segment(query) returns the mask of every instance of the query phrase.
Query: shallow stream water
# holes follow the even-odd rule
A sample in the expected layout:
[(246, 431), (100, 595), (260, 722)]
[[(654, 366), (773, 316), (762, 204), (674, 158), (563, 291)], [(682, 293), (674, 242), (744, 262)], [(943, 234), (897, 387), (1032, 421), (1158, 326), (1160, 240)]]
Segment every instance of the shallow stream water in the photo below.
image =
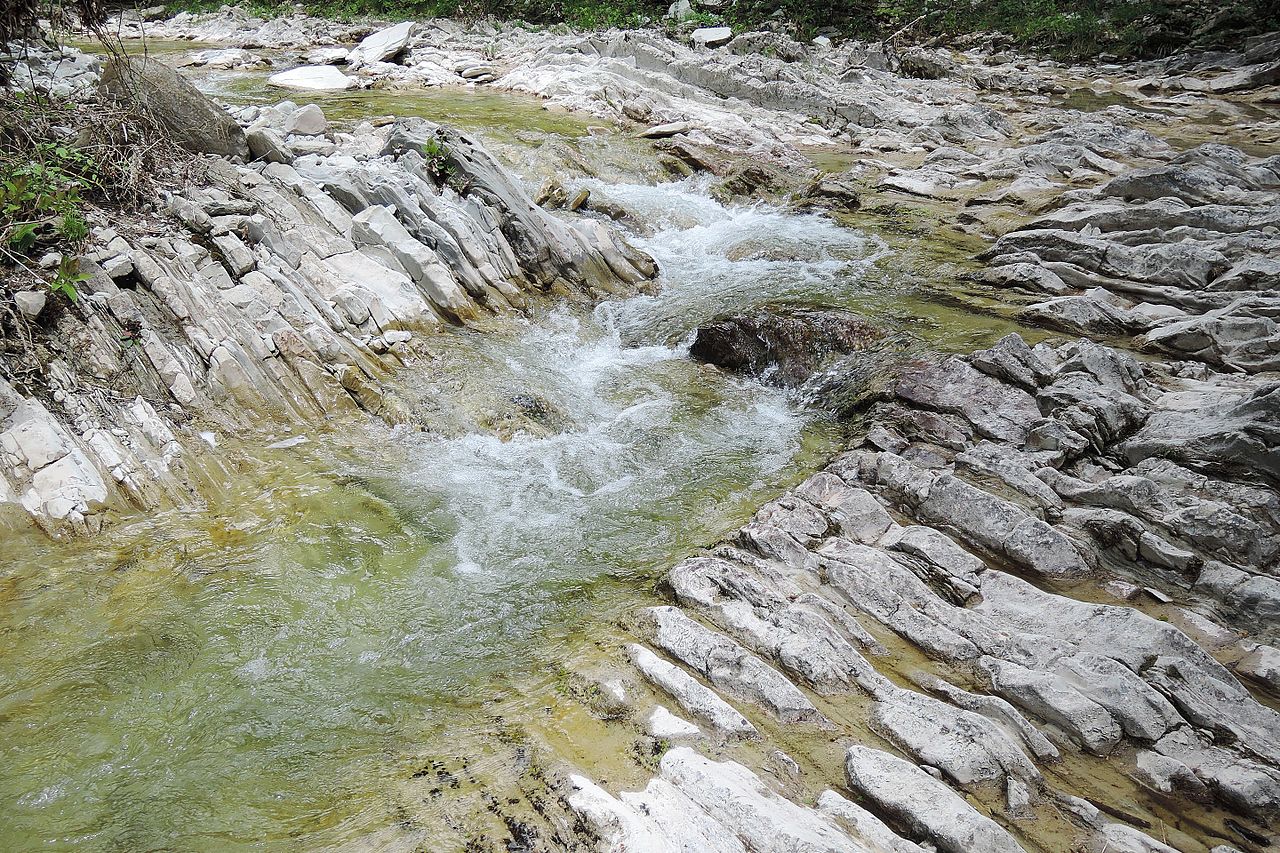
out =
[[(543, 305), (526, 316), (494, 319), (484, 330), (446, 330), (428, 343), (431, 358), (399, 378), (407, 399), (440, 415), (436, 433), (410, 433), (369, 424), (307, 436), (308, 443), (276, 450), (221, 437), (234, 482), (206, 509), (119, 520), (97, 541), (52, 544), (33, 533), (5, 537), (0, 571), (0, 850), (453, 849), (469, 836), (471, 817), (449, 807), (449, 791), (503, 777), (513, 744), (534, 728), (587, 758), (618, 762), (619, 743), (584, 735), (571, 710), (558, 710), (567, 673), (605, 655), (633, 608), (657, 600), (653, 585), (670, 564), (744, 524), (756, 507), (819, 466), (838, 445), (836, 430), (773, 390), (695, 364), (685, 356), (691, 330), (716, 313), (782, 298), (862, 309), (947, 348), (971, 348), (1004, 333), (1006, 324), (924, 303), (913, 288), (946, 262), (929, 254), (908, 258), (886, 240), (817, 216), (800, 216), (765, 207), (726, 208), (695, 182), (656, 185), (585, 183), (627, 209), (642, 226), (630, 237), (662, 265), (661, 293), (581, 308)], [(482, 130), (501, 94), (397, 93), (402, 111), (467, 116)], [(571, 138), (585, 133), (585, 118), (559, 117), (536, 131)], [(508, 133), (530, 105), (515, 98), (495, 132)], [(368, 114), (386, 113), (388, 105), (370, 92)]]

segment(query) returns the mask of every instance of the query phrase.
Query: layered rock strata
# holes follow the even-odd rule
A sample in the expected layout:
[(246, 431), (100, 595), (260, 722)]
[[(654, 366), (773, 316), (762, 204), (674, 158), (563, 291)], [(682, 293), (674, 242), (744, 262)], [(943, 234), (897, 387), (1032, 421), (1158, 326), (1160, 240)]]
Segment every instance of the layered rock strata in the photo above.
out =
[(537, 293), (584, 300), (642, 291), (656, 274), (656, 265), (600, 222), (566, 223), (534, 205), (520, 184), (471, 136), (416, 119), (346, 132), (330, 131), (319, 109), (286, 104), (239, 113), (255, 161), (243, 166), (212, 156), (203, 162), (203, 180), (167, 199), (170, 222), (149, 235), (144, 228), (99, 227), (88, 255), (79, 260), (81, 297), (68, 313), (32, 318), (51, 345), (42, 385), (22, 389), (0, 384), (0, 508), (19, 521), (26, 516), (52, 535), (98, 530), (105, 510), (152, 509), (197, 499), (213, 472), (203, 450), (219, 431), (237, 435), (249, 427), (304, 425), (363, 411), (392, 423), (413, 423), (413, 415), (383, 382), (435, 329), (523, 306)]

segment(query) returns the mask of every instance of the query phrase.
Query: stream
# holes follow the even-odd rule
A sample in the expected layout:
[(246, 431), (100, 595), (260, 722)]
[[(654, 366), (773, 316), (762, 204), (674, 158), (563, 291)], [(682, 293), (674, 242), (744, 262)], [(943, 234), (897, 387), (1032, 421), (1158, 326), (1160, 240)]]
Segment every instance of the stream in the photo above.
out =
[[(0, 849), (450, 849), (476, 832), (474, 807), (458, 805), (467, 789), (490, 789), (527, 771), (529, 735), (624, 776), (623, 745), (556, 699), (573, 685), (569, 670), (587, 670), (623, 639), (628, 611), (656, 600), (655, 582), (672, 563), (741, 526), (758, 506), (821, 465), (839, 445), (835, 426), (793, 405), (782, 393), (696, 364), (685, 357), (693, 328), (719, 312), (779, 299), (838, 304), (889, 318), (913, 317), (912, 330), (938, 345), (964, 349), (1002, 334), (1006, 324), (993, 318), (956, 319), (935, 304), (923, 313), (909, 286), (921, 263), (899, 256), (886, 240), (818, 216), (719, 204), (696, 180), (655, 185), (588, 180), (580, 184), (626, 208), (643, 227), (629, 237), (662, 265), (661, 293), (581, 308), (550, 304), (470, 330), (447, 330), (430, 342), (431, 361), (400, 376), (405, 397), (440, 414), (441, 430), (417, 434), (366, 423), (352, 435), (317, 432), (295, 446), (274, 449), (222, 439), (235, 483), (209, 508), (120, 520), (94, 541), (52, 544), (34, 533), (8, 539), (0, 559), (0, 803)], [(576, 139), (586, 122), (563, 116), (538, 131)], [(483, 107), (467, 113), (478, 127), (500, 110), (502, 96), (485, 92)], [(443, 109), (441, 93), (424, 93), (422, 105), (397, 92), (408, 113)], [(499, 136), (528, 109), (527, 99), (512, 99)], [(370, 93), (369, 115), (386, 111), (382, 94)]]

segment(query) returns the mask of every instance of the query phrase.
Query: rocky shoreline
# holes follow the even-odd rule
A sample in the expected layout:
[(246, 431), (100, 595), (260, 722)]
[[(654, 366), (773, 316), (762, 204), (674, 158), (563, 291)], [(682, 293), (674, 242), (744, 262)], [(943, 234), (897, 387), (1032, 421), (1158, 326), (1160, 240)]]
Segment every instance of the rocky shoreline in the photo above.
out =
[[(266, 22), (227, 12), (147, 24), (151, 36), (220, 43), (202, 63), (308, 62), (284, 87), (325, 78), (333, 88), (475, 84), (538, 95), (554, 107), (586, 111), (646, 139), (672, 175), (706, 174), (715, 192), (830, 210), (833, 217), (911, 215), (924, 229), (985, 239), (984, 266), (949, 300), (1066, 337), (1032, 346), (1016, 333), (970, 355), (911, 357), (880, 391), (846, 409), (855, 426), (848, 449), (725, 541), (673, 567), (664, 585), (672, 604), (642, 610), (606, 672), (592, 672), (594, 715), (635, 735), (638, 754), (657, 756), (652, 781), (630, 793), (550, 756), (552, 804), (535, 803), (519, 849), (794, 851), (1263, 851), (1280, 821), (1280, 289), (1280, 38), (1254, 40), (1240, 51), (1094, 69), (1004, 55), (793, 41), (778, 33), (742, 33), (719, 46), (652, 33), (577, 34), (439, 22), (374, 31), (363, 28), (295, 17)], [(521, 306), (534, 293), (590, 300), (649, 288), (657, 266), (611, 230), (608, 212), (544, 187), (540, 207), (474, 138), (418, 119), (334, 131), (317, 108), (289, 104), (232, 111), (250, 163), (212, 160), (209, 183), (169, 202), (181, 228), (156, 238), (99, 230), (73, 353), (49, 395), (61, 410), (2, 386), (0, 506), (17, 506), (52, 534), (96, 531), (101, 510), (119, 499), (145, 509), (197, 493), (174, 419), (142, 397), (108, 405), (77, 378), (119, 374), (118, 338), (132, 338), (167, 406), (240, 429), (255, 417), (299, 423), (363, 410), (393, 423), (411, 419), (384, 381), (434, 328)], [(739, 320), (716, 331), (751, 339), (736, 367), (756, 372), (776, 345)], [(868, 332), (848, 320), (821, 333), (857, 350)], [(781, 369), (793, 387), (817, 368), (805, 356)], [(1081, 93), (1113, 104), (1091, 111), (1069, 106)], [(839, 158), (841, 169), (819, 170), (814, 150)], [(273, 61), (254, 54), (264, 44), (287, 52)]]
[[(94, 232), (95, 247), (79, 261), (81, 301), (43, 333), (58, 342), (59, 368), (36, 396), (0, 384), (4, 421), (0, 508), (24, 514), (51, 535), (96, 533), (106, 510), (152, 510), (200, 497), (199, 476), (184, 460), (203, 451), (189, 428), (180, 440), (174, 423), (193, 417), (233, 434), (260, 425), (300, 425), (366, 412), (394, 425), (414, 420), (383, 380), (409, 359), (416, 339), (446, 324), (478, 321), (483, 315), (516, 309), (538, 293), (579, 300), (638, 292), (657, 274), (656, 265), (601, 222), (567, 223), (542, 210), (475, 139), (417, 119), (334, 132), (318, 108), (285, 103), (222, 117), (225, 154), (250, 161), (246, 166), (210, 156), (202, 183), (168, 198), (166, 233), (159, 237), (103, 225)], [(438, 161), (429, 161), (422, 153), (429, 140)], [(163, 81), (174, 73), (150, 62)]]

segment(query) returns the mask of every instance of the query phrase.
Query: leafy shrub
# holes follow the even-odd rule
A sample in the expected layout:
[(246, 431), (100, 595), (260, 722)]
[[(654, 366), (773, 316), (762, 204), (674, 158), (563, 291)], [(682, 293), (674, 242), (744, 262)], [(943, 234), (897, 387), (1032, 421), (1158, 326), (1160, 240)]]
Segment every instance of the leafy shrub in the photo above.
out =
[(422, 153), (426, 161), (426, 169), (438, 180), (446, 180), (453, 173), (453, 164), (449, 161), (450, 153), (448, 147), (443, 141), (433, 137), (426, 140), (422, 148)]
[[(30, 146), (6, 146), (0, 153), (0, 252), (9, 263), (21, 264), (38, 252), (53, 250), (70, 253), (79, 249), (89, 237), (89, 229), (84, 213), (87, 195), (100, 194), (100, 176), (96, 162), (85, 152), (64, 143), (40, 141)], [(50, 287), (74, 300), (76, 296), (75, 284), (79, 279), (68, 264), (57, 269)], [(7, 99), (17, 102), (17, 109), (8, 112), (29, 113), (32, 109), (57, 108), (52, 102), (36, 103), (27, 95), (13, 95)]]

